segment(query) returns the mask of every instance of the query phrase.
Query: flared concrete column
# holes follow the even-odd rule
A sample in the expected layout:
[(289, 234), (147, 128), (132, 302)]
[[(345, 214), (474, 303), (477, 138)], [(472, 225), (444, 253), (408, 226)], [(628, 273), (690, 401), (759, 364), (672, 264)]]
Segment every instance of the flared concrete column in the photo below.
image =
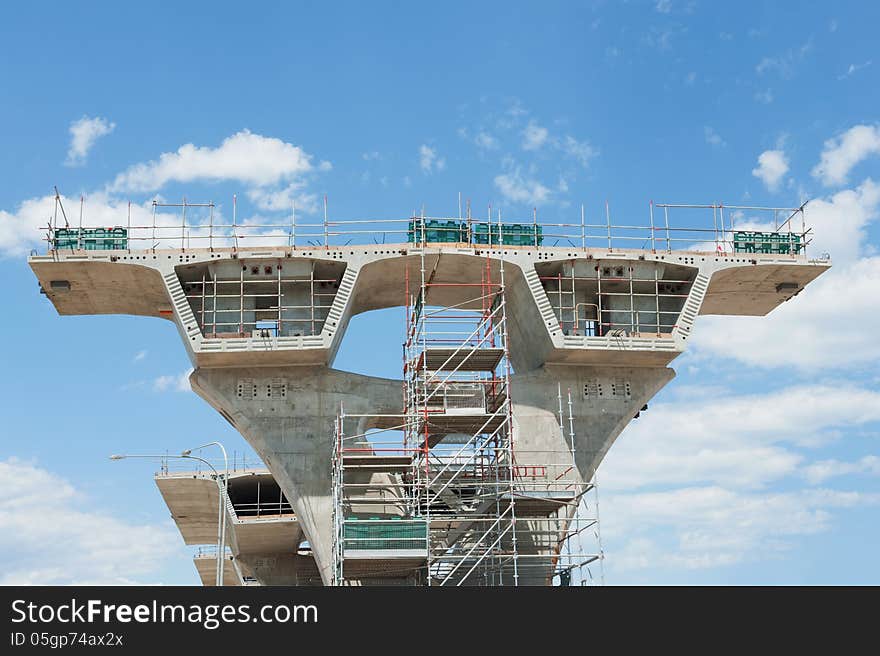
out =
[[(197, 369), (190, 378), (193, 388), (235, 426), (262, 458), (291, 503), (311, 545), (323, 581), (329, 584), (332, 568), (332, 503), (331, 472), (334, 421), (342, 406), (347, 414), (399, 414), (402, 406), (402, 382), (343, 372), (323, 367), (299, 366), (208, 369)], [(567, 480), (588, 481), (617, 436), (636, 413), (675, 375), (671, 368), (592, 367), (561, 365), (549, 365), (511, 378), (514, 425), (514, 446), (518, 465), (555, 465), (546, 472), (550, 480), (560, 474), (571, 455), (567, 432), (567, 391), (572, 390), (576, 469), (565, 474)], [(520, 549), (534, 553), (545, 553), (555, 545), (553, 537), (544, 535), (536, 523), (533, 538), (523, 535)], [(557, 385), (561, 386), (564, 394), (565, 436), (559, 432)], [(545, 581), (547, 572), (523, 579), (523, 583), (537, 584)], [(361, 430), (371, 427), (368, 421), (361, 421)]]
[[(518, 462), (525, 464), (559, 463), (561, 455), (570, 454), (568, 394), (570, 390), (575, 438), (575, 460), (581, 481), (589, 481), (614, 441), (632, 419), (676, 374), (670, 367), (634, 367), (549, 365), (511, 377), (511, 395), (513, 404), (514, 448)], [(562, 390), (564, 437), (560, 432), (558, 389)]]
[(332, 574), (332, 499), (331, 476), (334, 422), (342, 406), (347, 414), (400, 414), (402, 405), (401, 382), (344, 372), (316, 366), (208, 369), (196, 369), (189, 378), (193, 389), (223, 415), (243, 436), (261, 457), (291, 503), (311, 547), (323, 581), (328, 585)]
[[(533, 484), (538, 490), (544, 483), (557, 493), (570, 489), (568, 483), (580, 484), (590, 481), (609, 448), (628, 423), (663, 386), (674, 377), (674, 370), (663, 367), (644, 367), (634, 368), (599, 366), (546, 365), (538, 369), (511, 377), (511, 396), (513, 404), (514, 450), (517, 465), (522, 468), (520, 481), (525, 495)], [(555, 567), (553, 557), (557, 554), (565, 524), (548, 522), (540, 518), (518, 518), (517, 551), (520, 555), (518, 585), (550, 585)], [(568, 398), (570, 390), (572, 403), (571, 412), (574, 435), (574, 459), (571, 450)], [(573, 517), (577, 508), (564, 506), (560, 508), (561, 517)], [(545, 469), (544, 480), (536, 478), (532, 467)], [(562, 430), (560, 430), (560, 387), (562, 395)], [(505, 579), (510, 580), (509, 567)], [(532, 554), (544, 557), (529, 558)]]

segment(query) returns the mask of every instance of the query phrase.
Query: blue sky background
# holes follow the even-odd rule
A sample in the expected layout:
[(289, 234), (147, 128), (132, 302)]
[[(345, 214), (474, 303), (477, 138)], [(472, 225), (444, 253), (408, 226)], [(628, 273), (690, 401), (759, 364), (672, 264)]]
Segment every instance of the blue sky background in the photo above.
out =
[[(224, 420), (180, 383), (190, 366), (172, 323), (131, 317), (60, 317), (41, 294), (25, 260), (52, 208), (52, 185), (58, 184), (72, 212), (84, 193), (86, 216), (119, 216), (129, 198), (140, 208), (154, 198), (218, 202), (218, 213), (229, 218), (232, 193), (239, 194), (239, 216), (285, 221), (287, 209), (273, 209), (272, 198), (297, 199), (298, 212), (317, 217), (320, 196), (328, 194), (331, 217), (402, 217), (425, 204), (429, 213), (455, 214), (460, 191), (481, 215), (489, 203), (513, 215), (577, 222), (581, 202), (596, 217), (607, 199), (616, 220), (647, 221), (648, 201), (795, 205), (812, 198), (806, 216), (817, 232), (814, 253), (830, 252), (835, 269), (768, 318), (700, 318), (691, 350), (673, 364), (679, 375), (622, 436), (599, 471), (608, 583), (880, 583), (876, 558), (880, 436), (880, 348), (873, 337), (880, 316), (879, 131), (880, 67), (875, 34), (880, 7), (867, 3), (660, 2), (424, 3), (152, 3), (143, 7), (117, 3), (32, 3), (8, 8), (0, 25), (0, 270), (10, 297), (0, 331), (5, 375), (0, 380), (4, 420), (0, 429), (0, 547), (8, 563), (0, 582), (94, 582), (197, 583), (197, 576), (151, 477), (153, 463), (107, 461), (113, 452), (174, 452), (216, 438), (240, 453), (248, 447)], [(335, 366), (376, 375), (399, 376), (402, 320), (394, 310), (363, 315), (353, 322)], [(212, 175), (186, 168), (185, 143), (202, 149)], [(292, 161), (290, 169), (252, 172), (278, 149)], [(231, 161), (222, 145), (229, 138), (251, 150)]]

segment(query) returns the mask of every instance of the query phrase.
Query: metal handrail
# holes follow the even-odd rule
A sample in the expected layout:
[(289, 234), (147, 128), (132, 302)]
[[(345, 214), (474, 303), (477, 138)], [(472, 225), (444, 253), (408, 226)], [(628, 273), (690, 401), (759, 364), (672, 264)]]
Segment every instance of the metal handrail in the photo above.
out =
[[(537, 218), (483, 222), (455, 217), (360, 218), (301, 223), (295, 219), (245, 224), (237, 222), (217, 223), (213, 216), (213, 203), (202, 204), (185, 203), (181, 205), (154, 204), (158, 207), (183, 207), (182, 219), (153, 212), (151, 224), (132, 226), (130, 217), (116, 227), (125, 228), (125, 248), (115, 250), (155, 251), (159, 247), (187, 249), (204, 247), (209, 249), (250, 247), (259, 245), (284, 246), (305, 249), (339, 247), (361, 242), (365, 245), (385, 244), (389, 235), (415, 245), (452, 243), (452, 239), (435, 242), (426, 239), (425, 222), (450, 223), (430, 228), (433, 234), (459, 233), (455, 243), (481, 250), (516, 246), (504, 241), (505, 227), (517, 227), (521, 236), (532, 237), (531, 247), (555, 246), (562, 242), (564, 247), (604, 247), (610, 250), (634, 246), (634, 241), (654, 251), (697, 250), (697, 246), (713, 243), (717, 252), (733, 252), (733, 238), (738, 212), (751, 212), (770, 217), (773, 232), (798, 235), (805, 247), (811, 232), (805, 225), (804, 205), (795, 208), (730, 205), (719, 203), (699, 205), (650, 203), (650, 220), (645, 224), (630, 222), (615, 224), (607, 212), (605, 223), (587, 223), (583, 211), (579, 222), (549, 221), (537, 222)], [(682, 211), (698, 210), (707, 213), (706, 219), (694, 225), (670, 225), (669, 210)], [(82, 249), (82, 231), (105, 227), (83, 225), (73, 228), (65, 221), (70, 250)], [(210, 220), (186, 218), (186, 208), (211, 207)], [(57, 226), (52, 219), (44, 230), (50, 251), (54, 249)], [(472, 226), (484, 224), (496, 232), (488, 244), (477, 240), (491, 233), (478, 233)], [(655, 225), (654, 208), (663, 211), (663, 225)], [(799, 230), (794, 227), (797, 216), (801, 218)]]

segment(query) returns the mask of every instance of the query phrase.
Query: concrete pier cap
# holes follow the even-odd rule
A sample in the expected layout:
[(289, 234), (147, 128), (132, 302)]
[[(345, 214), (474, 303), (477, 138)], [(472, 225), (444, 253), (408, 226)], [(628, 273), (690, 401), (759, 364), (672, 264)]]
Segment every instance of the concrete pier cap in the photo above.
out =
[(125, 314), (163, 318), (175, 322), (194, 369), (189, 379), (193, 390), (219, 412), (256, 450), (290, 501), (325, 585), (331, 579), (331, 460), (333, 425), (341, 404), (349, 414), (400, 414), (402, 407), (402, 382), (336, 370), (332, 365), (352, 315), (402, 305), (417, 291), (423, 264), (432, 283), (425, 305), (479, 307), (479, 295), (460, 283), (504, 278), (507, 304), (515, 448), (522, 463), (538, 463), (570, 448), (559, 431), (558, 389), (572, 393), (577, 475), (588, 481), (619, 434), (675, 373), (668, 365), (685, 350), (699, 314), (763, 316), (794, 296), (831, 265), (826, 261), (811, 260), (802, 252), (779, 254), (729, 252), (400, 243), (363, 246), (215, 248), (100, 251), (56, 250), (28, 259), (44, 293), (62, 315)]

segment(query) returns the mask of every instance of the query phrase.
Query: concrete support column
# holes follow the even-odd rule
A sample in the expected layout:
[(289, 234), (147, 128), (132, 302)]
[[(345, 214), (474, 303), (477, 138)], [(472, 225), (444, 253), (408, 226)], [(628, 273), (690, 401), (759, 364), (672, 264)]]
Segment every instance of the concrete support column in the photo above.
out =
[[(332, 568), (332, 504), (331, 471), (334, 421), (342, 403), (347, 414), (400, 414), (402, 405), (402, 382), (343, 372), (323, 367), (299, 366), (208, 369), (197, 369), (190, 378), (193, 389), (235, 426), (262, 458), (291, 503), (311, 545), (322, 580), (329, 584)], [(549, 465), (546, 476), (551, 481), (559, 475), (574, 482), (588, 481), (615, 439), (630, 420), (675, 373), (665, 367), (639, 368), (549, 365), (511, 378), (514, 425), (514, 447), (518, 465)], [(518, 532), (519, 550), (524, 553), (549, 553), (556, 545), (556, 536), (547, 534), (546, 526), (534, 521), (525, 533)], [(576, 468), (563, 472), (572, 455), (568, 441), (567, 392), (572, 391)], [(550, 566), (523, 574), (522, 583), (545, 584)], [(565, 435), (559, 432), (557, 384), (561, 384), (564, 393)], [(361, 421), (361, 431), (372, 427), (369, 421)]]
[[(290, 501), (311, 547), (323, 581), (329, 584), (332, 572), (332, 514), (331, 463), (334, 435), (334, 422), (342, 404), (348, 414), (397, 414), (402, 410), (401, 382), (343, 372), (316, 366), (196, 369), (190, 378), (193, 389), (223, 415), (245, 438), (263, 460)], [(281, 384), (286, 386), (283, 396), (267, 397), (271, 384), (278, 395)]]
[[(535, 370), (511, 376), (514, 428), (514, 449), (520, 463), (561, 463), (560, 457), (571, 453), (568, 438), (568, 392), (571, 392), (575, 442), (575, 457), (580, 480), (589, 481), (616, 438), (631, 420), (665, 384), (675, 376), (675, 371), (666, 367), (637, 367), (554, 365), (549, 364)], [(559, 405), (557, 393), (559, 384), (562, 389), (565, 437), (559, 431)]]

